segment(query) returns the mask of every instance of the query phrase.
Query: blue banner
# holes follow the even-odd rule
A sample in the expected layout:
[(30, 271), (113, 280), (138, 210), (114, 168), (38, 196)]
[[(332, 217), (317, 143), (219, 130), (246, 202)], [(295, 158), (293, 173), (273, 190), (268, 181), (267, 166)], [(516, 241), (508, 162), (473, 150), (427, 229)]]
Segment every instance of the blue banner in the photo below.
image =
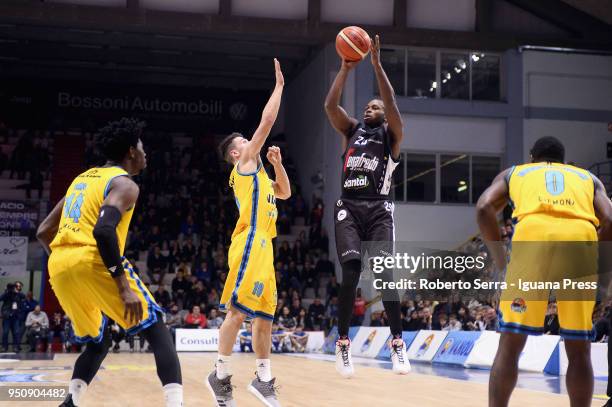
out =
[[(390, 358), (390, 351), (389, 344), (392, 337), (390, 334), (385, 344), (376, 357), (376, 359), (387, 360)], [(418, 331), (404, 331), (402, 334), (402, 339), (404, 340), (406, 349), (408, 349), (417, 335)]]
[(451, 331), (445, 339), (433, 359), (432, 363), (439, 363), (459, 365), (463, 365), (473, 348), (476, 341), (480, 336), (481, 332)]

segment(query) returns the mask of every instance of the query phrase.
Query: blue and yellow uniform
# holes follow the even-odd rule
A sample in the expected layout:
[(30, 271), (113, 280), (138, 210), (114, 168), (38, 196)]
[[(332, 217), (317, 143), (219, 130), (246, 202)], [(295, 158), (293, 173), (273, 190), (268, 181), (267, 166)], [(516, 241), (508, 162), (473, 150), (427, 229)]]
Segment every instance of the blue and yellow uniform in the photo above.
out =
[(561, 163), (531, 163), (511, 168), (506, 178), (516, 228), (512, 238), (512, 248), (506, 278), (509, 287), (502, 292), (500, 304), (500, 331), (537, 335), (543, 333), (543, 326), (550, 293), (550, 286), (529, 291), (520, 290), (519, 279), (525, 282), (558, 282), (562, 290), (555, 289), (561, 336), (571, 339), (590, 339), (592, 332), (592, 314), (595, 297), (595, 290), (563, 285), (564, 279), (576, 282), (593, 284), (596, 280), (597, 266), (597, 245), (592, 243), (598, 241), (597, 228), (599, 224), (594, 208), (595, 182), (591, 173), (583, 169)]
[[(48, 270), (52, 287), (62, 307), (72, 322), (77, 339), (81, 342), (91, 341), (100, 342), (109, 316), (132, 335), (158, 321), (155, 311), (162, 311), (134, 271), (130, 263), (124, 258), (123, 264), (126, 271), (126, 276), (131, 288), (141, 300), (144, 312), (142, 322), (135, 324), (124, 319), (125, 307), (118, 294), (117, 287), (101, 258), (93, 234), (94, 227), (97, 222), (100, 209), (108, 193), (111, 182), (114, 178), (129, 175), (126, 171), (119, 167), (100, 167), (90, 169), (75, 178), (67, 191), (57, 234), (50, 245), (52, 251), (48, 263)], [(123, 255), (130, 221), (133, 213), (133, 208), (124, 214), (116, 229), (121, 256)]]
[(258, 169), (251, 173), (240, 173), (238, 163), (234, 166), (229, 179), (229, 185), (233, 189), (239, 212), (239, 217), (233, 233), (228, 256), (229, 272), (220, 301), (220, 310), (226, 310), (233, 307), (251, 318), (259, 317), (272, 320), (276, 309), (277, 299), (272, 240), (276, 235), (277, 208), (273, 184), (259, 160)]

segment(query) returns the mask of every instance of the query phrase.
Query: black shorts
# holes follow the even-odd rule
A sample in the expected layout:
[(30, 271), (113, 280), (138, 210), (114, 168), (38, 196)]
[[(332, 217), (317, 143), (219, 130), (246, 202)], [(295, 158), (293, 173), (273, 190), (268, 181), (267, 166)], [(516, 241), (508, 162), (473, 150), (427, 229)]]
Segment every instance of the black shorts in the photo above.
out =
[[(394, 204), (391, 200), (368, 200), (342, 199), (335, 204), (335, 239), (338, 256), (340, 263), (356, 259), (362, 259), (362, 242), (377, 242), (376, 251), (386, 252), (384, 254), (393, 253), (394, 229), (394, 222), (393, 218)], [(368, 253), (369, 257), (380, 255), (380, 253)]]

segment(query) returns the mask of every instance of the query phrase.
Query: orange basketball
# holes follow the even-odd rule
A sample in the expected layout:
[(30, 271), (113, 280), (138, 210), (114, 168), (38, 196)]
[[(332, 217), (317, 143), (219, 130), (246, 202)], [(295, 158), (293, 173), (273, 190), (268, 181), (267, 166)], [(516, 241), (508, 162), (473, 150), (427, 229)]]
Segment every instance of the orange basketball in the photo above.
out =
[(340, 57), (344, 60), (354, 62), (362, 60), (368, 53), (370, 49), (371, 40), (367, 32), (358, 26), (350, 26), (342, 29), (338, 34), (336, 38), (336, 49)]

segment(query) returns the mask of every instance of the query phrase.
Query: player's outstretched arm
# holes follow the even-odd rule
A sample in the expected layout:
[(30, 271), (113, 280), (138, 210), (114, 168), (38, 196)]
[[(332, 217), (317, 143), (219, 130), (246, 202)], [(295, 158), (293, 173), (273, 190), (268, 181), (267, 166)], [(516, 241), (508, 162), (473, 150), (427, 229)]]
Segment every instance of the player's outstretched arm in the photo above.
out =
[(267, 157), (268, 160), (273, 166), (276, 178), (277, 179), (273, 182), (273, 186), (276, 198), (285, 200), (291, 197), (291, 189), (289, 179), (285, 169), (282, 163), (282, 158), (280, 148), (276, 146), (272, 146), (268, 148)]
[[(509, 197), (509, 191), (506, 179), (507, 175), (511, 169), (507, 169), (496, 176), (491, 185), (483, 193), (478, 200), (476, 208), (477, 216), (477, 222), (483, 238), (484, 242), (499, 242), (501, 239), (501, 234), (497, 216), (507, 204)], [(495, 243), (491, 245), (487, 245), (497, 266), (501, 268), (505, 267), (505, 254), (501, 245)]]
[(385, 114), (392, 143), (391, 148), (394, 157), (399, 157), (403, 135), (403, 122), (395, 98), (395, 92), (382, 66), (380, 59), (380, 40), (379, 35), (376, 35), (374, 40), (371, 45), (371, 60), (377, 80), (381, 98), (385, 106)]
[(332, 126), (342, 137), (343, 145), (343, 149), (346, 148), (346, 143), (348, 138), (358, 122), (355, 118), (350, 117), (344, 109), (340, 106), (342, 91), (350, 71), (356, 66), (358, 62), (349, 62), (343, 60), (341, 67), (334, 80), (325, 100), (324, 108)]
[(50, 255), (51, 252), (50, 245), (58, 231), (59, 223), (61, 219), (61, 215), (64, 204), (65, 198), (62, 198), (48, 215), (41, 223), (38, 228), (36, 236), (38, 240), (47, 254)]
[(130, 178), (121, 176), (116, 178), (111, 182), (109, 192), (101, 207), (99, 216), (93, 232), (101, 258), (116, 283), (121, 298), (125, 305), (124, 318), (131, 322), (138, 322), (142, 320), (143, 314), (142, 304), (136, 294), (131, 290), (125, 274), (117, 236), (116, 229), (124, 213), (134, 207), (139, 194), (139, 188)]
[(249, 171), (245, 166), (246, 162), (258, 157), (263, 146), (277, 118), (281, 102), (282, 93), (284, 88), (284, 78), (279, 61), (275, 58), (274, 60), (276, 80), (275, 87), (268, 101), (263, 110), (260, 123), (248, 145), (245, 150), (244, 157), (241, 157), (241, 167), (242, 171)]

